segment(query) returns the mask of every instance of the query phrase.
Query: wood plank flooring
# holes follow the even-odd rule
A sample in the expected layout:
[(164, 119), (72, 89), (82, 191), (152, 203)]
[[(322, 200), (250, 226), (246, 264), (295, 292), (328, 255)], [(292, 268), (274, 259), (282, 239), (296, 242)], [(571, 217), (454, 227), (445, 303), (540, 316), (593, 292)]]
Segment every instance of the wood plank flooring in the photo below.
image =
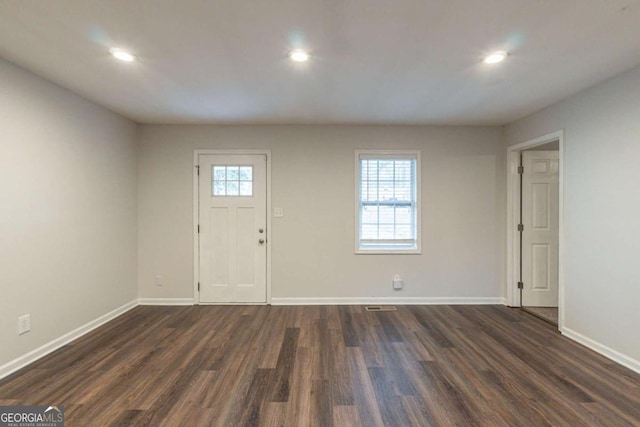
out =
[(140, 306), (0, 382), (0, 404), (65, 405), (66, 426), (514, 426), (640, 426), (640, 376), (559, 335), (550, 325), (525, 313), (500, 306), (400, 306), (397, 311), (367, 312), (362, 306), (216, 306), (164, 307)]
[(521, 308), (531, 314), (541, 318), (550, 322), (555, 325), (558, 325), (558, 318), (559, 316), (558, 307), (538, 307), (526, 306)]

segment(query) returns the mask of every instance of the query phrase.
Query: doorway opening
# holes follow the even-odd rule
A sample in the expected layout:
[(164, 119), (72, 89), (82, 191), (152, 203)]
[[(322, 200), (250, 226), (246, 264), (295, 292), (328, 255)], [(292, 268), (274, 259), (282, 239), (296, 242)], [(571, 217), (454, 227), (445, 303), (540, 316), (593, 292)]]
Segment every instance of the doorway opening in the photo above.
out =
[(508, 148), (509, 173), (508, 180), (508, 287), (507, 298), (510, 306), (519, 307), (531, 314), (555, 325), (562, 330), (563, 322), (564, 293), (562, 253), (563, 249), (562, 235), (563, 225), (563, 152), (564, 138), (563, 131), (559, 131)]

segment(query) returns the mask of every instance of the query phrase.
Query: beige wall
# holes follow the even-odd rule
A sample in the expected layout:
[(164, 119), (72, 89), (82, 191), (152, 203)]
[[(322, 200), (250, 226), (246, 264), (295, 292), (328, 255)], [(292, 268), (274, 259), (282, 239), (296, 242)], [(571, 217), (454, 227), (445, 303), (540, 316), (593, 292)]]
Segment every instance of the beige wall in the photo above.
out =
[[(138, 285), (141, 298), (191, 298), (193, 294), (192, 177), (194, 149), (215, 148), (272, 149), (272, 206), (285, 208), (285, 218), (273, 218), (271, 236), (273, 298), (418, 297), (502, 297), (504, 262), (505, 158), (500, 128), (357, 126), (165, 126), (141, 125), (138, 155), (139, 233), (139, 258)], [(354, 149), (389, 149), (420, 149), (422, 153), (422, 255), (354, 255)], [(405, 278), (405, 290), (393, 292), (390, 281), (395, 273)], [(156, 287), (153, 280), (158, 273), (164, 277), (164, 286)]]
[(521, 142), (561, 129), (565, 129), (565, 259), (566, 301), (565, 314), (566, 328), (636, 361), (636, 369), (640, 369), (640, 273), (638, 266), (640, 257), (640, 118), (640, 67), (585, 91), (569, 99), (506, 127), (505, 136), (509, 145)]
[[(135, 124), (7, 62), (0, 60), (0, 127), (2, 134), (0, 147), (0, 366), (75, 329), (136, 298), (136, 223)], [(32, 332), (17, 336), (18, 316), (31, 313)]]

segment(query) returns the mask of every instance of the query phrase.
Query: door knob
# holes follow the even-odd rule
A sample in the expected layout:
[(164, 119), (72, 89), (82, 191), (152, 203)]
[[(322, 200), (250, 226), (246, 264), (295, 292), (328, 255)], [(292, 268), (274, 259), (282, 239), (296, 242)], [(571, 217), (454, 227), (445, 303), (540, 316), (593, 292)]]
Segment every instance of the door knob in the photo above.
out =
[(259, 243), (262, 244), (266, 243), (265, 242), (265, 240), (263, 239), (259, 239)]

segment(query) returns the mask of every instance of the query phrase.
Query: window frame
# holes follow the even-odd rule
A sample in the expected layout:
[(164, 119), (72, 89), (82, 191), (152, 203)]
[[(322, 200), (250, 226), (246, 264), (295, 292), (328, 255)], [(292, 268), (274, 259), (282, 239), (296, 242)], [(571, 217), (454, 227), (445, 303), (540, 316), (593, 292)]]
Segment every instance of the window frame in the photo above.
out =
[[(403, 255), (411, 255), (422, 254), (421, 235), (421, 218), (422, 214), (421, 197), (421, 150), (376, 150), (368, 149), (366, 150), (355, 150), (354, 161), (354, 185), (355, 215), (354, 240), (355, 254), (380, 254)], [(363, 158), (385, 158), (387, 155), (389, 159), (398, 159), (407, 158), (415, 160), (415, 185), (416, 233), (416, 247), (408, 249), (398, 248), (380, 248), (368, 249), (360, 247), (360, 236), (361, 226), (360, 222), (361, 194), (361, 179), (360, 160)]]
[[(253, 189), (253, 185), (254, 181), (253, 176), (253, 165), (239, 164), (229, 165), (231, 164), (212, 164), (211, 176), (212, 178), (211, 182), (212, 186), (211, 191), (211, 197), (221, 198), (222, 197), (229, 197), (234, 198), (238, 197), (245, 198), (250, 198), (254, 196)], [(240, 168), (245, 167), (249, 167), (251, 170), (251, 180), (242, 180), (240, 176), (240, 172), (238, 171), (239, 176), (237, 180), (228, 180), (226, 177), (227, 169), (230, 167), (237, 167), (240, 171)], [(226, 187), (227, 182), (238, 182), (238, 194), (227, 194)], [(225, 167), (225, 180), (215, 180), (215, 167)], [(225, 194), (215, 194), (215, 182), (225, 182)], [(244, 182), (251, 183), (251, 194), (241, 194), (240, 184)]]

